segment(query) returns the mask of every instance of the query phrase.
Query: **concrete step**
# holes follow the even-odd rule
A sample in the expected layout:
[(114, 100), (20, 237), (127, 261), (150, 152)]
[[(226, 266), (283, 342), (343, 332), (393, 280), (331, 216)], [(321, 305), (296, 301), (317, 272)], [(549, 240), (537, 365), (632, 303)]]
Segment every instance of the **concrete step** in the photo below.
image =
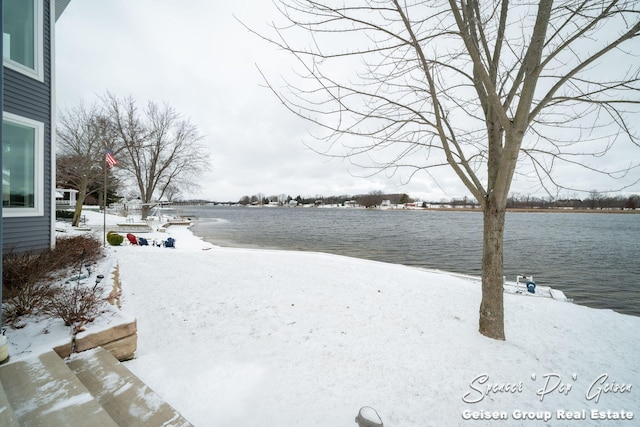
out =
[(0, 426), (7, 427), (20, 427), (9, 403), (1, 383), (0, 384)]
[(0, 382), (18, 425), (23, 426), (46, 426), (51, 427), (58, 426), (62, 427), (75, 426), (96, 426), (117, 427), (115, 422), (55, 352), (51, 351), (40, 355), (23, 359), (0, 366)]
[(119, 426), (165, 426), (188, 427), (192, 425), (167, 403), (163, 400), (107, 351), (101, 348), (97, 348), (73, 355), (71, 360), (67, 362), (68, 366)]

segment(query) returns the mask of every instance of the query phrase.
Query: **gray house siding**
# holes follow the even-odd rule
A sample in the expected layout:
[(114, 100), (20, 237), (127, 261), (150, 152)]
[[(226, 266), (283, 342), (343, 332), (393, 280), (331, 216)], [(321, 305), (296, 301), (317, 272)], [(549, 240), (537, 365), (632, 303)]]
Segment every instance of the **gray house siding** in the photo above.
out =
[(57, 21), (60, 16), (61, 16), (63, 12), (70, 2), (72, 0), (55, 0), (55, 20)]
[(51, 119), (52, 115), (51, 42), (50, 1), (44, 1), (43, 37), (44, 71), (44, 82), (33, 79), (4, 66), (4, 100), (3, 111), (38, 121), (44, 123), (44, 216), (26, 217), (3, 217), (3, 249), (5, 253), (47, 249), (51, 246), (51, 235), (53, 228), (51, 214), (53, 193), (52, 176), (52, 150)]

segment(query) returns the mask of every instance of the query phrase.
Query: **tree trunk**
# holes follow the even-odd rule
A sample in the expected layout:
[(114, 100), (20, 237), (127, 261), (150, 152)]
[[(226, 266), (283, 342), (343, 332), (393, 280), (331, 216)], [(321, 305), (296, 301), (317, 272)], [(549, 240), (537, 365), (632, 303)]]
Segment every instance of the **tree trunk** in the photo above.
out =
[(482, 274), (482, 299), (480, 307), (479, 331), (482, 335), (499, 340), (505, 340), (504, 327), (503, 282), (504, 269), (503, 250), (504, 230), (506, 207), (496, 201), (493, 197), (489, 197), (483, 211), (484, 223)]
[(144, 220), (148, 217), (151, 210), (151, 208), (148, 203), (143, 203), (141, 207), (141, 219)]
[(77, 197), (74, 209), (74, 214), (72, 220), (72, 226), (76, 228), (79, 224), (81, 218), (83, 202), (80, 197)]

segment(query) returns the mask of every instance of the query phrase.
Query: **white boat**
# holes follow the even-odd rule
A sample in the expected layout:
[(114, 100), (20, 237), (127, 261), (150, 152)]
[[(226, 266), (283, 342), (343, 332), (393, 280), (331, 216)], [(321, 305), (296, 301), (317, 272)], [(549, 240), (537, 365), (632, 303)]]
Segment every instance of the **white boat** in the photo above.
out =
[[(509, 282), (504, 278), (503, 288), (505, 293), (514, 294), (532, 297), (542, 297), (551, 298), (555, 300), (572, 303), (573, 299), (567, 298), (565, 294), (561, 291), (547, 286), (536, 285), (532, 276), (518, 275), (515, 282)], [(438, 270), (426, 269), (430, 271), (443, 274), (451, 275), (469, 280), (476, 283), (481, 284), (482, 280), (481, 277), (463, 274)]]
[(543, 297), (547, 297), (566, 302), (573, 302), (573, 300), (566, 297), (566, 296), (562, 291), (546, 286), (541, 286), (534, 283), (533, 276), (518, 275), (515, 282), (507, 282), (505, 279), (503, 286), (505, 292), (515, 294), (520, 294), (530, 296)]

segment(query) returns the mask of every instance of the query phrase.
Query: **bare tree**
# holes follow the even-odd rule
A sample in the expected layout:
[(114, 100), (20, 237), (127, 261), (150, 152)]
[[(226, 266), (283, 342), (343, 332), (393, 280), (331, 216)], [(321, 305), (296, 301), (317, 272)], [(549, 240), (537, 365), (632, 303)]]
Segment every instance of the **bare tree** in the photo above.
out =
[[(72, 225), (77, 226), (81, 218), (82, 208), (87, 196), (109, 190), (104, 188), (105, 148), (105, 142), (108, 137), (106, 121), (98, 106), (94, 105), (88, 107), (82, 105), (63, 111), (60, 115), (57, 129), (58, 157), (56, 164), (57, 181), (78, 190)], [(107, 186), (113, 190), (118, 183), (112, 175), (107, 181)]]
[(381, 205), (383, 200), (384, 196), (383, 192), (379, 190), (375, 190), (365, 195), (358, 196), (357, 200), (360, 205), (366, 207), (366, 208), (377, 207)]
[(558, 168), (579, 167), (620, 179), (639, 166), (632, 160), (624, 170), (610, 170), (597, 160), (621, 142), (638, 145), (637, 120), (632, 121), (631, 114), (637, 112), (640, 71), (637, 62), (640, 2), (630, 0), (554, 1), (524, 2), (464, 0), (433, 1), (415, 0), (351, 0), (347, 3), (327, 0), (274, 0), (284, 20), (269, 31), (254, 33), (292, 55), (298, 61), (297, 78), (288, 79), (282, 91), (265, 76), (265, 81), (288, 110), (318, 126), (317, 152), (346, 157), (357, 165), (389, 173), (405, 173), (408, 180), (416, 173), (444, 166), (451, 169), (481, 205), (484, 215), (484, 231), (482, 293), (478, 327), (482, 334), (495, 339), (505, 340), (503, 297), (503, 242), (506, 205), (517, 164), (530, 166), (516, 171), (550, 189), (558, 185)]
[(174, 185), (170, 185), (165, 188), (164, 195), (167, 201), (172, 202), (177, 201), (181, 195), (181, 191), (182, 192), (180, 188)]
[(601, 205), (600, 201), (604, 199), (607, 196), (596, 190), (594, 189), (589, 192), (589, 206), (591, 209), (595, 209), (596, 207), (600, 207), (601, 209)]
[(142, 204), (142, 218), (146, 218), (150, 211), (152, 202), (161, 199), (168, 191), (175, 196), (177, 190), (192, 191), (199, 187), (196, 181), (199, 174), (209, 168), (209, 155), (196, 126), (184, 119), (171, 107), (165, 104), (161, 106), (149, 101), (143, 113), (139, 111), (135, 102), (131, 97), (120, 99), (111, 94), (103, 96), (105, 108), (108, 113), (115, 138), (112, 142), (118, 157), (119, 167), (128, 173), (139, 193)]

